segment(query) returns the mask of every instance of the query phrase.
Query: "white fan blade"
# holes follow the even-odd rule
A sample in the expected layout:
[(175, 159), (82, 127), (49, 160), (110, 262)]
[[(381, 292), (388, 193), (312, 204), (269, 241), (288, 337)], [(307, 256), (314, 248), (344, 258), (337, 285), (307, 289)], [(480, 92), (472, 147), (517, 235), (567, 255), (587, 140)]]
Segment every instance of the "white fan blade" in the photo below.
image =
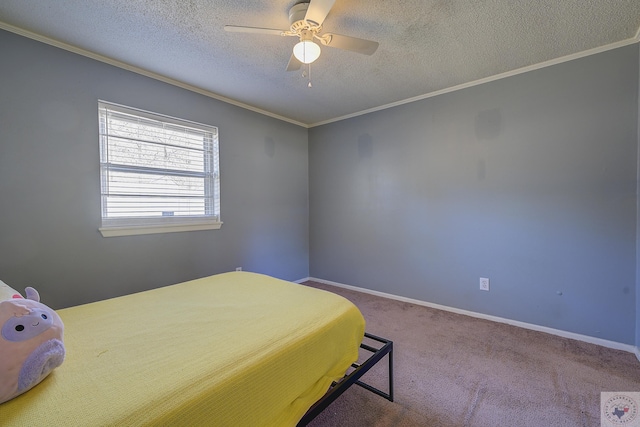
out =
[(250, 33), (264, 34), (275, 35), (285, 35), (285, 30), (273, 29), (267, 28), (249, 27), (241, 26), (225, 25), (224, 27), (225, 31), (231, 32)]
[(299, 70), (302, 66), (303, 64), (292, 54), (290, 58), (289, 62), (287, 66), (286, 71), (294, 71)]
[(305, 18), (306, 21), (312, 21), (321, 26), (324, 21), (330, 10), (333, 6), (336, 0), (311, 0), (306, 13)]
[(319, 38), (322, 44), (332, 47), (351, 51), (367, 55), (372, 55), (377, 50), (379, 43), (377, 42), (343, 35), (326, 33)]

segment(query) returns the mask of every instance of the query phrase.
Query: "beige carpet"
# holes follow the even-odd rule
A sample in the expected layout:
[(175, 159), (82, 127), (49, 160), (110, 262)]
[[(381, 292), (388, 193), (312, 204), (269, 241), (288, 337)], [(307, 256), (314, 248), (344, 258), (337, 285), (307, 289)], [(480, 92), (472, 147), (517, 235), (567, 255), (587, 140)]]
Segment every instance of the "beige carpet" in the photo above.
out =
[[(367, 332), (394, 340), (395, 403), (390, 402), (357, 386), (353, 386), (311, 423), (311, 427), (338, 426), (443, 426), (495, 427), (600, 426), (600, 391), (640, 391), (640, 362), (633, 354), (556, 336), (416, 305), (383, 298), (308, 281), (307, 285), (329, 290), (350, 299), (360, 308), (367, 322)], [(386, 391), (386, 358), (362, 379)]]

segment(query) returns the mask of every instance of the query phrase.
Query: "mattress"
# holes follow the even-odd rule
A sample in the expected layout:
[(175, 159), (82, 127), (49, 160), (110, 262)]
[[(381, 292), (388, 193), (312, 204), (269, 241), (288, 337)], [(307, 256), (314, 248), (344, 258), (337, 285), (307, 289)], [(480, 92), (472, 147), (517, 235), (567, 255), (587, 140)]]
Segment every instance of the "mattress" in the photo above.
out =
[(358, 309), (346, 299), (328, 292), (249, 272), (232, 272), (57, 311), (65, 324), (66, 361), (34, 389), (0, 406), (0, 425), (7, 426), (61, 425), (68, 426), (140, 426), (151, 425), (280, 426), (295, 425), (311, 405), (323, 395), (333, 381), (339, 379), (358, 356), (358, 348), (364, 333), (364, 320)]

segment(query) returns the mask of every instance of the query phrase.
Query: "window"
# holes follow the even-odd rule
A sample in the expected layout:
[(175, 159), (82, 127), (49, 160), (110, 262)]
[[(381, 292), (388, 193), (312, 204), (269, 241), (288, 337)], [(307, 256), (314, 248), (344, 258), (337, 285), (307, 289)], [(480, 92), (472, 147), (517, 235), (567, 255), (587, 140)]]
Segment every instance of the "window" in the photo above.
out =
[(145, 234), (220, 228), (219, 166), (218, 155), (218, 135), (216, 127), (209, 126), (100, 101), (98, 105), (99, 123), (102, 223), (100, 230), (104, 237), (137, 234)]

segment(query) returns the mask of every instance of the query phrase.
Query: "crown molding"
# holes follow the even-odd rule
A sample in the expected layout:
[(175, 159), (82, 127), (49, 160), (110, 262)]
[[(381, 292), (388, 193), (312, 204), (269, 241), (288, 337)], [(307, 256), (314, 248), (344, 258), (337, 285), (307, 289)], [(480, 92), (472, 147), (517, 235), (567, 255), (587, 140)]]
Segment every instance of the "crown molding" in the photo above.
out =
[(456, 91), (502, 79), (555, 65), (622, 47), (640, 42), (640, 28), (633, 38), (632, 38), (565, 56), (524, 67), (484, 78), (443, 89), (414, 97), (392, 103), (331, 119), (311, 124), (307, 126), (311, 128), (343, 120), (379, 111), (414, 102)]
[(0, 21), (0, 29), (2, 29), (16, 34), (34, 40), (89, 58), (123, 69), (169, 84), (236, 106), (283, 121), (306, 128), (308, 128), (307, 124), (237, 101), (200, 88), (126, 63), (112, 58), (83, 49), (15, 26), (4, 22)]
[(589, 56), (640, 42), (640, 27), (634, 37), (614, 43), (561, 57), (469, 82), (391, 103), (330, 119), (309, 124), (305, 123), (258, 108), (217, 94), (203, 89), (114, 59), (20, 28), (4, 22), (0, 21), (0, 28), (13, 33), (99, 61), (120, 68), (176, 86), (220, 101), (283, 121), (305, 128), (311, 128), (352, 118), (441, 95), (509, 77)]

